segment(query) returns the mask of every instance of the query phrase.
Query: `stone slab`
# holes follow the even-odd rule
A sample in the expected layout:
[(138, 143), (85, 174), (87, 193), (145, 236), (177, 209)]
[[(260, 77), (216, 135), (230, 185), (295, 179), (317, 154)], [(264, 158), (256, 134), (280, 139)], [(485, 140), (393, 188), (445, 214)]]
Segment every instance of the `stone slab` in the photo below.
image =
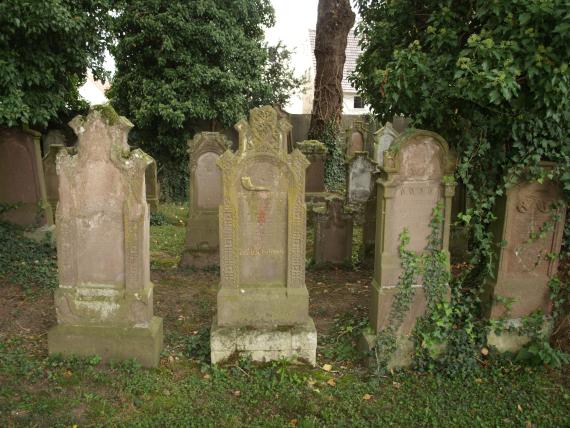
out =
[[(407, 336), (398, 336), (396, 342), (396, 350), (388, 361), (386, 367), (387, 371), (388, 370), (410, 366), (412, 362), (414, 353), (414, 346), (410, 336), (406, 335)], [(375, 362), (374, 349), (376, 341), (376, 336), (370, 332), (365, 332), (361, 337), (358, 346), (360, 351), (368, 355), (368, 365), (373, 365)]]
[(117, 360), (136, 359), (143, 367), (155, 367), (159, 365), (160, 355), (163, 344), (163, 325), (162, 318), (153, 317), (148, 326), (140, 327), (91, 326), (59, 324), (48, 331), (48, 348), (49, 354), (61, 354), (65, 356), (77, 355), (82, 357), (97, 355), (101, 357), (103, 362), (111, 360)]
[(283, 358), (300, 360), (316, 366), (317, 333), (314, 323), (310, 318), (306, 323), (292, 326), (279, 326), (263, 328), (252, 328), (244, 327), (240, 328), (219, 326), (215, 317), (211, 331), (211, 362), (215, 364), (220, 363), (235, 355), (249, 355), (253, 361), (264, 362)]
[[(512, 319), (504, 320), (505, 327), (500, 331), (490, 331), (487, 336), (487, 345), (495, 347), (500, 353), (509, 352), (514, 353), (519, 351), (522, 347), (531, 341), (531, 337), (529, 335), (521, 334), (515, 330), (522, 326), (522, 321), (519, 317), (518, 319)], [(549, 337), (553, 329), (553, 325), (550, 318), (545, 318), (540, 336), (546, 339)]]

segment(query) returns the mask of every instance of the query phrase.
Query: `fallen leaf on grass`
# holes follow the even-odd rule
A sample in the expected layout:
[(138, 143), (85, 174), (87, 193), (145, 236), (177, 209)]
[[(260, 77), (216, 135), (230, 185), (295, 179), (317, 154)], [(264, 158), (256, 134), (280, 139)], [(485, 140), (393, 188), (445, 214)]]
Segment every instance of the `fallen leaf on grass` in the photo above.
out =
[(233, 392), (233, 395), (237, 397), (239, 397), (241, 395), (241, 391), (237, 390)]
[(397, 389), (399, 389), (401, 386), (402, 385), (398, 382), (393, 381), (393, 386)]
[(486, 356), (490, 353), (489, 352), (488, 348), (484, 347), (483, 347), (480, 352), (482, 352), (480, 353), (484, 356)]
[(517, 408), (521, 413), (523, 410), (523, 409), (521, 405), (519, 404), (517, 404)]
[(336, 382), (334, 378), (330, 378), (326, 383), (331, 386), (336, 386)]
[(294, 418), (295, 419), (291, 419), (290, 422), (290, 426), (295, 427), (297, 426), (298, 422), (298, 420)]
[(366, 401), (370, 400), (373, 396), (369, 394), (364, 394), (362, 398), (362, 399)]
[(329, 372), (332, 370), (332, 365), (328, 364), (324, 364), (322, 367), (323, 370)]

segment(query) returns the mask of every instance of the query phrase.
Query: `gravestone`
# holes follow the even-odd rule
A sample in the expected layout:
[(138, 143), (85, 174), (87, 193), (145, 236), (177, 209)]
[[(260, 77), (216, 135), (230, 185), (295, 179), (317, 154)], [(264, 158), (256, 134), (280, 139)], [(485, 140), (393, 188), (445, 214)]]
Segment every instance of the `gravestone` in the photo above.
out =
[(24, 226), (40, 227), (54, 223), (51, 207), (47, 200), (40, 146), (40, 133), (29, 129), (11, 128), (0, 128), (0, 203), (7, 204), (18, 204), (16, 207), (0, 215), (0, 219)]
[[(448, 250), (451, 207), (454, 185), (443, 178), (453, 174), (456, 159), (449, 153), (448, 145), (442, 137), (432, 132), (416, 130), (406, 132), (399, 136), (389, 150), (385, 152), (383, 174), (377, 183), (377, 200), (375, 256), (373, 283), (373, 293), (369, 319), (372, 335), (365, 337), (369, 349), (374, 346), (375, 335), (390, 325), (389, 315), (398, 288), (399, 278), (402, 272), (401, 260), (399, 256), (400, 235), (406, 228), (409, 232), (410, 242), (406, 249), (417, 252), (423, 252), (427, 246), (433, 210), (439, 204), (443, 207), (444, 221), (441, 240), (443, 252)], [(415, 293), (409, 310), (396, 333), (398, 338), (398, 349), (389, 362), (389, 367), (404, 366), (411, 361), (412, 344), (409, 338), (417, 318), (425, 312), (426, 302), (422, 284), (414, 286)]]
[(352, 127), (346, 130), (347, 137), (346, 142), (346, 158), (349, 159), (357, 153), (365, 150), (365, 134), (364, 123), (359, 120), (355, 120), (352, 125)]
[(218, 213), (222, 200), (222, 173), (216, 162), (223, 153), (231, 147), (231, 142), (223, 134), (215, 132), (203, 132), (195, 135), (194, 139), (188, 141), (190, 181), (189, 194), (189, 217), (187, 225), (187, 233), (185, 247), (181, 262), (181, 267), (189, 267), (202, 268), (219, 265), (219, 228)]
[(395, 130), (390, 122), (387, 122), (384, 127), (383, 127), (374, 134), (375, 139), (374, 148), (374, 152), (373, 159), (379, 166), (383, 166), (383, 156), (384, 152), (388, 149), (399, 133), (395, 131)]
[(349, 159), (347, 169), (347, 201), (352, 204), (364, 204), (370, 197), (374, 187), (373, 176), (377, 168), (376, 164), (370, 159), (367, 152), (357, 152)]
[[(562, 204), (556, 207), (555, 203), (562, 203), (563, 196), (559, 184), (553, 181), (545, 181), (541, 183), (521, 179), (519, 183), (508, 189), (503, 197), (497, 200), (494, 211), (497, 218), (492, 229), (496, 242), (496, 252), (494, 278), (487, 281), (485, 297), (486, 315), (493, 321), (503, 320), (503, 331), (491, 332), (488, 336), (488, 342), (502, 352), (507, 351), (515, 352), (531, 339), (516, 329), (522, 325), (523, 318), (538, 311), (542, 313), (547, 321), (552, 308), (548, 283), (550, 278), (557, 274), (558, 257), (552, 258), (548, 255), (560, 253), (567, 207)], [(543, 167), (547, 169), (553, 168), (553, 164), (544, 162)], [(546, 321), (543, 333), (547, 333), (550, 327)], [(540, 238), (541, 230), (544, 235)]]
[(344, 212), (344, 202), (342, 198), (337, 196), (327, 197), (324, 209), (315, 209), (316, 213), (314, 253), (314, 260), (316, 265), (329, 264), (341, 264), (350, 265), (352, 261), (353, 216)]
[(145, 171), (146, 200), (149, 207), (151, 213), (157, 213), (159, 204), (159, 194), (157, 174), (157, 164), (155, 160), (151, 158), (151, 162), (148, 166)]
[(364, 208), (362, 230), (362, 262), (365, 267), (372, 268), (374, 265), (374, 255), (375, 247), (376, 227), (377, 199), (376, 182), (381, 175), (381, 171), (375, 171), (372, 175), (372, 191), (369, 198), (365, 203)]
[(316, 360), (316, 332), (314, 324), (308, 313), (309, 296), (305, 283), (305, 247), (306, 243), (305, 172), (308, 162), (298, 148), (289, 154), (286, 149), (287, 135), (291, 126), (285, 119), (279, 119), (276, 110), (269, 106), (251, 110), (249, 122), (242, 120), (235, 126), (239, 133), (239, 151), (235, 154), (227, 150), (218, 160), (223, 176), (223, 201), (220, 207), (220, 286), (217, 298), (217, 314), (213, 322), (211, 333), (211, 361), (217, 363), (237, 353), (248, 353), (256, 362), (296, 357), (314, 364)]
[(56, 209), (59, 197), (58, 190), (58, 184), (59, 182), (56, 169), (56, 161), (57, 153), (61, 150), (65, 150), (65, 146), (58, 144), (53, 144), (48, 147), (48, 150), (42, 161), (45, 180), (47, 199), (54, 213)]
[(145, 193), (145, 170), (153, 159), (139, 149), (131, 151), (127, 143), (127, 134), (133, 125), (125, 118), (118, 116), (110, 106), (98, 106), (90, 111), (87, 117), (76, 116), (69, 124), (78, 136), (77, 154), (60, 151), (57, 158), (57, 169), (59, 177), (59, 201), (56, 214), (56, 225), (59, 285), (55, 293), (57, 325), (48, 332), (48, 346), (50, 354), (58, 353), (66, 355), (100, 355), (105, 362), (110, 359), (118, 360), (134, 358), (145, 366), (157, 366), (162, 345), (162, 319), (153, 315), (153, 285), (150, 280), (149, 261), (149, 216)]
[(50, 129), (42, 138), (42, 149), (44, 157), (48, 154), (50, 146), (54, 145), (59, 146), (67, 146), (67, 140), (65, 134), (62, 130), (58, 129)]
[(327, 150), (324, 144), (315, 140), (306, 140), (308, 141), (297, 142), (296, 146), (305, 156), (310, 163), (310, 164), (306, 171), (306, 182), (305, 191), (308, 193), (317, 193), (325, 191), (325, 165)]
[(403, 132), (408, 128), (410, 123), (411, 123), (411, 119), (407, 117), (399, 115), (394, 115), (392, 120), (392, 124), (393, 128), (398, 134)]

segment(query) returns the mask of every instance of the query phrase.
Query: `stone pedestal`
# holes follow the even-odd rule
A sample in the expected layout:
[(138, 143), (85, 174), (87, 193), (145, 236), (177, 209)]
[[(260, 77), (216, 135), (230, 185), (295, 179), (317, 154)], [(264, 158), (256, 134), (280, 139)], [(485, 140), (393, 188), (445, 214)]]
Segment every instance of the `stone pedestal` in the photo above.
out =
[[(389, 327), (395, 328), (398, 343), (401, 348), (393, 355), (388, 363), (389, 368), (409, 364), (409, 337), (415, 325), (417, 318), (423, 315), (426, 309), (426, 299), (422, 284), (415, 284), (413, 302), (400, 325), (394, 325), (390, 313), (395, 296), (398, 292), (399, 280), (402, 270), (401, 260), (399, 254), (400, 236), (404, 229), (408, 230), (410, 242), (406, 249), (420, 253), (426, 250), (432, 217), (434, 208), (439, 204), (443, 208), (444, 220), (442, 227), (441, 250), (448, 253), (451, 203), (455, 185), (444, 180), (444, 176), (453, 174), (455, 159), (449, 152), (447, 144), (443, 138), (432, 132), (417, 130), (401, 134), (384, 156), (383, 174), (377, 182), (377, 198), (375, 256), (372, 298), (369, 317), (370, 327), (370, 334), (374, 336)], [(363, 340), (363, 345), (375, 342)]]
[[(489, 335), (488, 342), (502, 351), (516, 351), (531, 338), (520, 334), (510, 327), (521, 325), (523, 318), (537, 312), (544, 316), (545, 326), (543, 330), (547, 332), (552, 305), (548, 283), (550, 278), (556, 275), (558, 266), (558, 258), (548, 256), (560, 252), (565, 221), (566, 211), (559, 183), (547, 180), (542, 183), (522, 180), (507, 190), (504, 196), (497, 200), (494, 210), (497, 219), (492, 226), (492, 231), (496, 240), (495, 275), (487, 282), (483, 298), (487, 318), (504, 323), (504, 332), (494, 332)], [(552, 168), (553, 164), (544, 162), (542, 166), (547, 169)], [(543, 236), (539, 236), (541, 231), (545, 231)]]
[(231, 147), (231, 143), (223, 134), (215, 132), (202, 132), (195, 135), (194, 139), (188, 142), (190, 180), (189, 195), (189, 216), (186, 229), (187, 231), (185, 247), (181, 261), (181, 267), (205, 268), (219, 265), (219, 227), (218, 212), (219, 206), (222, 202), (222, 178), (221, 171), (216, 163), (222, 154)]
[(285, 357), (298, 357), (314, 363), (316, 352), (316, 331), (308, 313), (308, 294), (305, 284), (305, 172), (308, 162), (298, 148), (288, 155), (286, 143), (290, 126), (271, 106), (251, 110), (249, 122), (242, 120), (235, 126), (240, 135), (239, 151), (235, 154), (227, 150), (218, 161), (223, 177), (223, 197), (220, 209), (220, 287), (217, 298), (217, 315), (214, 321), (211, 338), (211, 357), (213, 362), (219, 362), (237, 352), (251, 355), (254, 359), (267, 361)]
[(50, 352), (66, 355), (100, 355), (104, 361), (135, 358), (144, 366), (157, 366), (162, 345), (162, 319), (153, 316), (153, 285), (150, 281), (149, 258), (149, 214), (145, 194), (145, 170), (153, 159), (140, 150), (131, 151), (127, 143), (127, 135), (132, 125), (126, 118), (118, 116), (109, 106), (100, 106), (92, 109), (87, 117), (78, 116), (69, 123), (79, 137), (76, 155), (62, 149), (57, 156), (57, 170), (59, 178), (59, 199), (56, 215), (56, 222), (59, 286), (55, 293), (55, 305), (58, 324), (48, 332), (48, 347)]

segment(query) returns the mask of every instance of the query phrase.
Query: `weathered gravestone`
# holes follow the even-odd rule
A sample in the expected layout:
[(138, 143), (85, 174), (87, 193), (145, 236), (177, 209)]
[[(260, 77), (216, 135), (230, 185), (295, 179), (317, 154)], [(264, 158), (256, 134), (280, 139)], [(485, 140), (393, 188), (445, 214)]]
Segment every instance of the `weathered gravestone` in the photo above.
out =
[(374, 134), (375, 140), (373, 153), (374, 151), (373, 159), (379, 166), (383, 166), (383, 159), (384, 153), (390, 146), (399, 134), (395, 130), (390, 122), (387, 122), (384, 127), (383, 127)]
[(338, 196), (331, 196), (326, 199), (326, 206), (321, 209), (315, 209), (316, 213), (314, 253), (314, 260), (316, 265), (329, 264), (351, 264), (352, 258), (353, 216), (344, 212), (344, 202), (342, 198)]
[(357, 153), (365, 150), (365, 134), (364, 123), (359, 120), (355, 120), (352, 125), (352, 127), (346, 130), (346, 158), (349, 159)]
[(348, 160), (347, 173), (347, 201), (352, 204), (364, 204), (370, 197), (374, 188), (373, 176), (377, 168), (376, 164), (370, 159), (367, 152), (357, 152)]
[(50, 146), (54, 145), (59, 146), (67, 146), (67, 139), (65, 134), (62, 130), (58, 129), (50, 129), (46, 134), (42, 136), (42, 150), (44, 157), (48, 154)]
[[(429, 131), (415, 130), (401, 134), (385, 154), (383, 167), (384, 173), (377, 183), (377, 213), (375, 259), (373, 283), (373, 293), (369, 320), (373, 335), (365, 336), (368, 348), (373, 348), (375, 341), (374, 336), (388, 327), (392, 321), (389, 317), (394, 299), (398, 290), (399, 278), (402, 272), (402, 261), (399, 256), (400, 236), (404, 229), (408, 230), (411, 241), (406, 249), (421, 253), (426, 249), (431, 231), (430, 226), (434, 209), (441, 203), (444, 217), (441, 240), (443, 251), (447, 252), (449, 241), (449, 233), (451, 202), (455, 186), (443, 177), (454, 173), (455, 159), (449, 152), (447, 142), (440, 136)], [(411, 342), (408, 338), (418, 317), (425, 313), (426, 301), (422, 284), (414, 285), (414, 294), (410, 308), (397, 328), (396, 333), (398, 349), (388, 362), (389, 367), (403, 366), (410, 362)]]
[(60, 144), (50, 144), (42, 161), (45, 180), (47, 199), (51, 207), (53, 213), (55, 213), (59, 197), (58, 189), (59, 185), (59, 181), (56, 169), (56, 158), (60, 150), (66, 150), (65, 146)]
[(316, 357), (316, 332), (314, 324), (308, 313), (309, 296), (305, 283), (305, 234), (305, 169), (309, 163), (298, 149), (288, 154), (286, 148), (287, 134), (291, 126), (286, 120), (279, 119), (276, 111), (270, 106), (251, 109), (249, 123), (243, 119), (235, 126), (239, 133), (239, 151), (235, 154), (227, 150), (218, 162), (223, 173), (223, 202), (220, 208), (220, 287), (217, 298), (217, 315), (213, 322), (211, 333), (211, 359), (214, 364), (236, 353), (247, 353), (256, 361), (273, 360), (283, 357), (297, 357), (314, 364)]
[(381, 171), (377, 171), (373, 172), (371, 180), (372, 182), (372, 190), (369, 199), (365, 202), (364, 207), (362, 229), (362, 263), (367, 267), (372, 268), (374, 265), (374, 256), (376, 232), (377, 197), (376, 182), (381, 175)]
[(308, 193), (316, 193), (325, 191), (325, 165), (327, 150), (324, 144), (315, 140), (305, 140), (307, 141), (297, 142), (296, 146), (305, 156), (310, 163), (310, 164), (306, 171), (306, 182), (305, 191)]
[(40, 133), (28, 129), (10, 128), (0, 128), (0, 204), (18, 204), (16, 207), (0, 215), (0, 219), (24, 226), (34, 226), (39, 227), (53, 223), (53, 215), (47, 199), (44, 177), (40, 146)]
[(126, 136), (133, 125), (125, 118), (118, 116), (108, 105), (91, 110), (87, 117), (77, 117), (69, 123), (79, 137), (76, 156), (60, 150), (57, 160), (59, 180), (59, 200), (56, 216), (56, 222), (59, 286), (55, 293), (55, 302), (58, 324), (48, 332), (49, 354), (60, 353), (66, 355), (100, 355), (104, 360), (136, 358), (143, 366), (157, 366), (162, 345), (162, 319), (153, 315), (153, 285), (150, 280), (149, 263), (149, 217), (145, 194), (145, 170), (153, 159), (140, 150), (130, 151)]
[[(566, 207), (562, 202), (562, 193), (558, 183), (551, 181), (540, 183), (521, 179), (518, 184), (508, 189), (503, 197), (497, 200), (494, 210), (497, 219), (493, 226), (493, 233), (497, 242), (494, 278), (488, 281), (486, 288), (485, 299), (488, 317), (499, 323), (499, 329), (490, 333), (487, 342), (502, 351), (516, 351), (530, 340), (529, 336), (519, 329), (523, 324), (524, 318), (534, 313), (546, 316), (543, 328), (544, 335), (549, 331), (548, 318), (552, 308), (552, 303), (549, 297), (549, 279), (557, 274), (558, 258), (550, 255), (560, 253), (566, 214)], [(543, 167), (550, 168), (554, 165), (544, 162)]]
[(222, 173), (216, 162), (223, 153), (231, 147), (231, 143), (223, 134), (215, 132), (203, 132), (195, 135), (194, 139), (188, 142), (190, 180), (189, 197), (189, 215), (185, 248), (180, 266), (201, 268), (219, 265), (219, 226), (218, 215), (219, 207), (222, 203)]
[(154, 213), (158, 212), (159, 200), (159, 194), (157, 174), (157, 164), (155, 160), (151, 158), (151, 162), (148, 166), (145, 171), (146, 200), (149, 207), (151, 213)]

